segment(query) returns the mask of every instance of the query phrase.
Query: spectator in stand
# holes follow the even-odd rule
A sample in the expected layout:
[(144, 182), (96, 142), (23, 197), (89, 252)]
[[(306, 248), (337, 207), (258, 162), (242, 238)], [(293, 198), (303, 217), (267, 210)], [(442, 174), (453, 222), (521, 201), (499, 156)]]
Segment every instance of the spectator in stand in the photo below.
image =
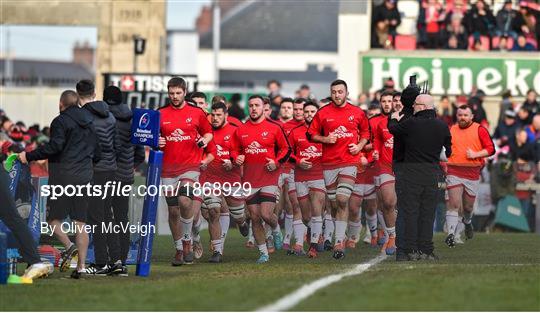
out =
[(275, 80), (271, 80), (267, 82), (267, 87), (269, 94), (268, 93), (269, 98), (271, 98), (280, 94), (281, 88), (281, 84), (279, 81)]
[(514, 43), (514, 47), (513, 45), (512, 51), (535, 51), (535, 47), (529, 42), (527, 42), (527, 40), (524, 34), (519, 34), (516, 41)]
[(533, 144), (540, 139), (540, 114), (537, 114), (533, 116), (531, 124), (527, 126), (526, 127), (525, 129), (527, 133), (527, 142)]
[(473, 34), (477, 39), (481, 36), (491, 36), (496, 26), (496, 21), (491, 10), (487, 4), (482, 0), (478, 0), (471, 9), (466, 12), (464, 19), (464, 24), (469, 34)]
[[(379, 93), (383, 93), (385, 91), (395, 92), (395, 83), (392, 78), (393, 77), (388, 77), (386, 81), (384, 83), (383, 88), (379, 90)], [(377, 96), (377, 100), (380, 96), (380, 94), (378, 98)]]
[(442, 2), (445, 3), (446, 7), (446, 13), (445, 17), (444, 26), (448, 26), (453, 18), (459, 18), (460, 21), (463, 21), (464, 16), (467, 10), (467, 6), (463, 4), (463, 0), (454, 0), (454, 1), (453, 5), (449, 6), (446, 4), (446, 0)]
[(516, 122), (516, 113), (512, 110), (507, 110), (505, 113), (503, 122), (499, 123), (495, 130), (493, 137), (497, 146), (502, 147), (507, 145), (515, 140), (515, 135), (519, 125)]
[(524, 1), (520, 2), (520, 7), (522, 6), (526, 6), (528, 10), (529, 15), (533, 17), (534, 17), (535, 25), (531, 28), (531, 32), (536, 35), (535, 36), (536, 41), (537, 45), (537, 50), (540, 51), (540, 5), (539, 3), (527, 2)]
[(522, 106), (523, 107), (520, 107), (517, 113), (517, 123), (522, 127), (524, 127), (532, 122), (532, 115), (530, 111), (529, 110)]
[(418, 18), (418, 25), (417, 25), (419, 37), (419, 44), (428, 49), (437, 49), (441, 46), (440, 37), (441, 27), (446, 16), (442, 5), (436, 0), (422, 0), (421, 6)]
[(360, 94), (359, 94), (357, 102), (358, 106), (363, 110), (367, 110), (369, 105), (369, 100), (368, 102), (369, 96), (367, 93), (362, 93)]
[(230, 106), (228, 106), (228, 115), (236, 118), (241, 121), (244, 121), (245, 117), (245, 113), (244, 109), (240, 106), (241, 96), (241, 95), (237, 93), (233, 93), (231, 97)]
[(519, 16), (520, 19), (518, 23), (520, 24), (521, 32), (523, 34), (528, 38), (533, 38), (535, 37), (533, 33), (536, 30), (537, 20), (535, 16), (534, 11), (531, 6), (529, 9), (529, 5), (535, 5), (531, 2), (527, 1), (520, 1), (520, 5)]
[(396, 0), (384, 0), (384, 3), (374, 8), (372, 16), (372, 37), (371, 48), (390, 48), (392, 45), (393, 39), (396, 34), (396, 29), (401, 23), (401, 17), (396, 5)]
[(8, 133), (13, 125), (13, 123), (7, 116), (3, 116), (1, 121), (0, 130), (6, 134)]
[(458, 40), (456, 36), (451, 34), (444, 46), (444, 49), (451, 50), (461, 50), (458, 46)]
[(487, 120), (487, 116), (485, 110), (483, 106), (483, 100), (481, 95), (476, 95), (468, 99), (467, 104), (471, 107), (474, 117), (473, 116), (473, 121), (488, 129), (489, 129), (489, 124)]
[(524, 107), (528, 109), (531, 113), (535, 114), (539, 112), (540, 112), (540, 105), (537, 100), (537, 95), (535, 90), (531, 89), (527, 92), (526, 96), (526, 100), (523, 102), (522, 107)]
[[(535, 157), (534, 144), (527, 141), (527, 131), (523, 128), (517, 129), (516, 136), (515, 134), (516, 139), (514, 143), (510, 145), (510, 154), (512, 159), (515, 163), (516, 169), (516, 183), (534, 183), (534, 178), (536, 174), (536, 166), (534, 165)], [(530, 222), (531, 202), (532, 191), (520, 191), (516, 190), (516, 196), (520, 201), (523, 210), (523, 212)]]
[(283, 99), (281, 95), (277, 95), (275, 96), (270, 98), (271, 110), (272, 108), (271, 118), (274, 120), (278, 120), (280, 108), (281, 108), (281, 103), (282, 99)]
[(504, 118), (504, 113), (508, 110), (513, 110), (513, 103), (511, 97), (511, 92), (512, 91), (508, 90), (502, 94), (502, 101), (501, 101), (499, 114), (498, 123), (502, 122)]
[(384, 89), (380, 90), (379, 90), (374, 93), (371, 102), (370, 100), (370, 104), (374, 104), (378, 105), (381, 103), (379, 102), (380, 96), (381, 94)]
[[(462, 24), (462, 14), (453, 14), (449, 24), (446, 28), (444, 32), (444, 36), (446, 43), (446, 49), (453, 49), (466, 50), (468, 46), (468, 35), (465, 28)], [(453, 36), (456, 39), (452, 39)]]
[(495, 32), (495, 36), (505, 37), (509, 36), (515, 39), (517, 38), (517, 34), (521, 31), (520, 26), (519, 12), (512, 8), (512, 1), (506, 0), (503, 7), (499, 11), (496, 16), (497, 28)]
[(441, 111), (440, 112), (439, 118), (447, 124), (449, 128), (455, 124), (456, 120), (455, 114), (456, 110), (455, 105), (454, 103), (450, 103), (449, 97), (447, 95), (443, 95), (440, 100), (439, 105)]
[(484, 51), (488, 51), (488, 48), (484, 47), (482, 44), (481, 40), (479, 38), (475, 38), (473, 42), (473, 44), (470, 50), (473, 51), (480, 51), (478, 52)]
[(301, 84), (299, 91), (299, 95), (297, 98), (309, 99), (313, 99), (314, 98), (311, 92), (309, 85), (305, 84), (303, 84), (302, 86)]
[(508, 37), (506, 36), (502, 36), (501, 38), (500, 36), (499, 42), (497, 47), (493, 47), (493, 49), (491, 50), (496, 51), (505, 52), (509, 51), (508, 47)]

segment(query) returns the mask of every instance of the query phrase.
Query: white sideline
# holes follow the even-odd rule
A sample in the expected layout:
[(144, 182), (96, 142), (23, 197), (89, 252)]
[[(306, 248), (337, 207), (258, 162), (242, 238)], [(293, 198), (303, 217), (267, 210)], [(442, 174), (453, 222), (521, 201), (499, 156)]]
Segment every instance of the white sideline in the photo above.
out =
[(326, 276), (303, 286), (292, 293), (280, 299), (274, 303), (258, 309), (256, 310), (260, 312), (269, 312), (284, 311), (293, 307), (319, 290), (328, 286), (344, 278), (345, 277), (357, 275), (361, 274), (373, 266), (388, 258), (386, 255), (381, 255), (365, 263), (359, 264), (352, 269), (343, 273)]

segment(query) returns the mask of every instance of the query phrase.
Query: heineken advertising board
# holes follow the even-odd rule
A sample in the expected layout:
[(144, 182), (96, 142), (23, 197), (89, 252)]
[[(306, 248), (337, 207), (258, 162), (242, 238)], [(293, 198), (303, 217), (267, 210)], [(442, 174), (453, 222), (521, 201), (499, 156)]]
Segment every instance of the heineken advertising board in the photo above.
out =
[(510, 90), (513, 96), (524, 96), (530, 88), (540, 92), (540, 54), (535, 52), (525, 56), (515, 56), (511, 53), (488, 53), (480, 54), (475, 52), (459, 53), (454, 54), (442, 52), (436, 54), (413, 51), (407, 54), (423, 55), (418, 57), (409, 56), (404, 53), (371, 53), (360, 56), (360, 74), (362, 90), (371, 92), (381, 89), (385, 80), (390, 77), (394, 80), (397, 89), (403, 89), (408, 84), (410, 75), (417, 75), (419, 83), (429, 79), (430, 93), (434, 95), (458, 95), (469, 94), (473, 86), (483, 90), (489, 96), (500, 96), (505, 90)]

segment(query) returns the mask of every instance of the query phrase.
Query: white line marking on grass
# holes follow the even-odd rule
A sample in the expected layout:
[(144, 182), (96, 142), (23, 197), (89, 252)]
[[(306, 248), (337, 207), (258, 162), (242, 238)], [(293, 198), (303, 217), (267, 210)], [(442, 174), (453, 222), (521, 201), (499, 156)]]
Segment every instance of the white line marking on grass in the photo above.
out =
[(345, 277), (357, 275), (361, 274), (373, 266), (381, 262), (388, 257), (385, 255), (381, 255), (365, 263), (359, 264), (352, 269), (343, 273), (326, 276), (319, 279), (308, 284), (304, 285), (291, 294), (288, 295), (280, 299), (276, 302), (258, 309), (257, 311), (263, 312), (263, 311), (267, 312), (284, 311), (293, 307), (319, 290), (328, 286), (344, 278)]

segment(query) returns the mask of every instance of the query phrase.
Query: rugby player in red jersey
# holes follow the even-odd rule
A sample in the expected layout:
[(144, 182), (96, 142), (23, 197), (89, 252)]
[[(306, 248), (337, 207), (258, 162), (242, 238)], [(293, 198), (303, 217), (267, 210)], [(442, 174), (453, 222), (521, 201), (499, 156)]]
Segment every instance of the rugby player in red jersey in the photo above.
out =
[(236, 134), (238, 145), (233, 155), (236, 165), (243, 166), (243, 183), (251, 185), (246, 202), (251, 217), (253, 230), (260, 254), (257, 263), (264, 263), (269, 261), (269, 255), (265, 240), (263, 221), (271, 227), (276, 248), (281, 249), (283, 240), (277, 216), (274, 212), (278, 192), (279, 167), (286, 162), (290, 154), (290, 148), (282, 128), (276, 123), (265, 118), (263, 110), (264, 102), (262, 97), (258, 95), (252, 95), (248, 101), (250, 119), (238, 128)]
[(212, 130), (205, 113), (199, 108), (188, 105), (185, 100), (186, 81), (179, 77), (172, 77), (168, 83), (168, 96), (171, 104), (161, 109), (159, 146), (163, 152), (162, 185), (168, 186), (165, 197), (167, 202), (169, 214), (169, 223), (176, 250), (177, 251), (171, 265), (176, 266), (193, 262), (192, 241), (193, 209), (192, 192), (193, 183), (198, 182), (200, 174), (199, 166), (202, 159), (201, 148), (205, 147), (212, 139)]
[(386, 117), (379, 121), (373, 131), (374, 143), (374, 156), (377, 175), (375, 178), (375, 184), (377, 191), (381, 211), (382, 211), (384, 223), (381, 223), (385, 229), (384, 230), (388, 237), (384, 243), (382, 249), (388, 255), (392, 255), (396, 252), (395, 237), (395, 232), (396, 210), (397, 198), (395, 188), (395, 178), (392, 167), (393, 149), (393, 136), (388, 129), (388, 116), (394, 111), (393, 107), (394, 91), (385, 91), (381, 94), (380, 99), (382, 115)]
[(335, 240), (333, 258), (342, 259), (345, 255), (345, 244), (344, 239), (347, 226), (349, 200), (353, 190), (356, 177), (357, 165), (360, 160), (360, 152), (364, 147), (370, 137), (369, 124), (364, 112), (359, 108), (347, 102), (348, 92), (346, 82), (342, 80), (335, 80), (330, 87), (332, 103), (322, 108), (318, 111), (308, 129), (308, 137), (314, 142), (323, 143), (322, 165), (324, 169), (323, 174), (329, 199), (336, 210), (335, 221)]
[(372, 152), (361, 152), (360, 162), (357, 167), (357, 174), (353, 191), (349, 201), (349, 218), (347, 235), (348, 239), (346, 243), (346, 248), (355, 248), (356, 244), (359, 240), (359, 235), (362, 227), (361, 220), (361, 211), (362, 203), (365, 201), (366, 216), (368, 227), (372, 235), (377, 232), (377, 218), (376, 211), (377, 205), (375, 185), (373, 184), (374, 172)]
[[(296, 192), (301, 210), (301, 214), (302, 220), (305, 225), (310, 225), (310, 246), (308, 252), (308, 257), (313, 258), (317, 258), (317, 252), (322, 250), (318, 246), (322, 237), (322, 213), (325, 202), (326, 191), (321, 162), (322, 152), (322, 144), (310, 142), (307, 138), (306, 134), (308, 127), (319, 108), (314, 102), (309, 101), (304, 103), (303, 107), (304, 123), (292, 129), (289, 135), (289, 140), (292, 150), (292, 157), (296, 163), (294, 174), (296, 188)], [(294, 248), (295, 255), (303, 255), (303, 247), (297, 242)]]
[[(236, 136), (236, 131), (238, 127), (233, 125), (227, 121), (228, 111), (226, 106), (223, 102), (219, 102), (212, 105), (211, 118), (214, 137), (213, 140), (217, 149), (217, 158), (209, 166), (206, 172), (205, 179), (211, 186), (211, 193), (207, 197), (205, 194), (205, 205), (211, 211), (218, 210), (212, 214), (219, 214), (220, 226), (226, 229), (221, 229), (221, 236), (219, 242), (217, 239), (212, 242), (214, 249), (210, 262), (217, 263), (221, 262), (228, 226), (229, 212), (239, 227), (240, 232), (244, 236), (248, 236), (248, 225), (245, 218), (244, 209), (245, 205), (244, 200), (244, 191), (242, 187), (241, 174), (241, 168), (232, 162), (232, 151), (237, 149), (238, 144)], [(227, 217), (227, 223), (223, 223), (223, 217)]]
[[(287, 254), (294, 254), (293, 249), (290, 249), (290, 243), (294, 232), (296, 238), (303, 238), (299, 240), (303, 244), (306, 229), (302, 222), (300, 208), (296, 194), (296, 188), (294, 180), (294, 165), (287, 161), (282, 168), (282, 172), (280, 176), (279, 185), (281, 192), (280, 200), (278, 206), (285, 209), (285, 219), (284, 223), (285, 229), (283, 248), (288, 251)], [(287, 137), (288, 137), (292, 129), (304, 123), (303, 110), (303, 105), (306, 101), (301, 98), (294, 100), (290, 98), (284, 98), (281, 103), (279, 120), (278, 122), (282, 127)]]

